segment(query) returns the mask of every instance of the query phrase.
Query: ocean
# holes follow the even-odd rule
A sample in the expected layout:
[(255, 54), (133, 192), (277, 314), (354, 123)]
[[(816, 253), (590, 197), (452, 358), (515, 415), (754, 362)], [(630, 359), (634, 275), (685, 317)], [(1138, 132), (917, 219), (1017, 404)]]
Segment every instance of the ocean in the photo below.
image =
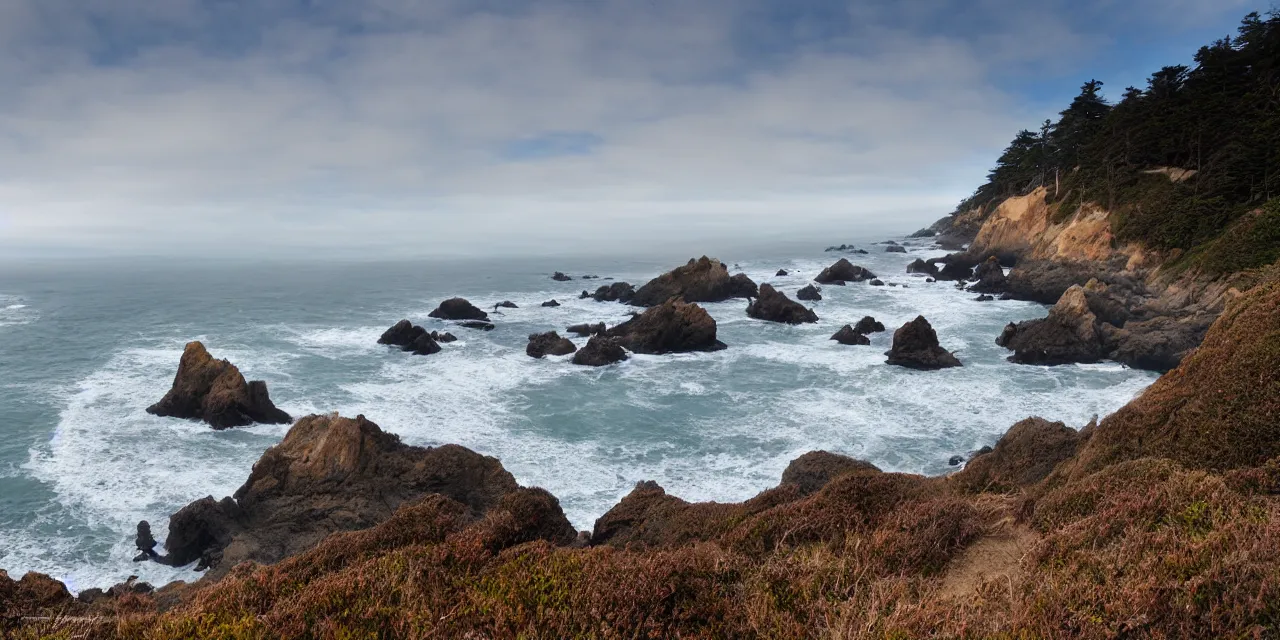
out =
[[(262, 452), (283, 437), (287, 424), (214, 431), (202, 423), (147, 415), (144, 409), (167, 392), (185, 342), (201, 339), (215, 357), (231, 359), (249, 379), (265, 379), (276, 404), (296, 417), (321, 411), (365, 416), (414, 445), (456, 443), (499, 458), (519, 482), (551, 490), (576, 528), (586, 529), (640, 480), (655, 480), (671, 494), (693, 501), (740, 501), (777, 484), (786, 463), (808, 450), (827, 449), (870, 461), (888, 471), (947, 474), (949, 459), (991, 444), (1016, 421), (1034, 414), (1077, 427), (1117, 409), (1154, 381), (1156, 375), (1111, 363), (1041, 367), (1010, 364), (994, 340), (1006, 323), (1045, 315), (1044, 305), (1014, 301), (976, 302), (973, 294), (904, 273), (908, 261), (945, 254), (918, 240), (909, 253), (884, 253), (882, 245), (864, 244), (870, 254), (849, 257), (896, 286), (823, 286), (817, 325), (785, 326), (749, 319), (742, 299), (706, 305), (728, 349), (711, 353), (647, 356), (598, 369), (570, 365), (567, 357), (535, 360), (524, 354), (527, 335), (582, 322), (623, 322), (631, 306), (578, 299), (578, 293), (610, 281), (577, 279), (585, 273), (641, 284), (681, 262), (635, 259), (472, 259), (381, 262), (288, 261), (225, 264), (156, 260), (0, 264), (0, 567), (15, 577), (31, 570), (48, 573), (74, 590), (108, 586), (133, 574), (155, 584), (198, 578), (192, 570), (132, 562), (134, 525), (146, 518), (162, 540), (168, 515), (196, 498), (234, 493)], [(442, 300), (457, 294), (488, 310), (505, 299), (520, 306), (491, 316), (498, 327), (490, 332), (451, 328), (460, 339), (432, 356), (414, 356), (375, 343), (382, 330), (404, 317), (431, 329), (446, 326), (426, 316)], [(965, 366), (922, 373), (883, 364), (893, 330), (922, 313)], [(791, 296), (838, 256), (816, 247), (810, 252), (719, 256), (757, 282), (771, 282)], [(889, 330), (871, 336), (872, 346), (844, 346), (828, 339), (841, 325), (876, 316)], [(569, 283), (549, 279), (555, 269), (576, 277)], [(539, 304), (554, 297), (563, 306), (546, 309)]]

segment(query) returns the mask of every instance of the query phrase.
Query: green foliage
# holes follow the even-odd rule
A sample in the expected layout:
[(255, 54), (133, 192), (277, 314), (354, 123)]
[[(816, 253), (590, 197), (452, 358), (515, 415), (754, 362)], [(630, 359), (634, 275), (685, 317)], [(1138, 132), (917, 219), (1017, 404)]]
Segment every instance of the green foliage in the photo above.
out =
[[(1254, 12), (1243, 18), (1237, 37), (1218, 40), (1196, 52), (1194, 67), (1167, 66), (1152, 74), (1145, 89), (1128, 87), (1114, 107), (1104, 100), (1100, 82), (1088, 81), (1057, 122), (1046, 122), (1039, 132), (1021, 131), (999, 159), (983, 185), (957, 210), (989, 209), (1003, 199), (1045, 186), (1052, 201), (1060, 202), (1059, 217), (1069, 216), (1084, 202), (1095, 202), (1116, 214), (1115, 232), (1120, 240), (1140, 242), (1154, 248), (1192, 250), (1221, 237), (1239, 219), (1280, 194), (1280, 13), (1273, 12), (1265, 18)], [(1204, 265), (1222, 271), (1236, 270), (1236, 265), (1251, 264), (1269, 252), (1252, 247), (1243, 260), (1228, 260), (1224, 245)], [(1232, 237), (1237, 241), (1265, 243), (1271, 236), (1263, 224), (1241, 231), (1246, 237)]]
[(1223, 235), (1191, 256), (1188, 260), (1209, 273), (1232, 273), (1247, 269), (1257, 268), (1273, 263), (1280, 258), (1280, 198), (1274, 198), (1260, 212), (1245, 215)]

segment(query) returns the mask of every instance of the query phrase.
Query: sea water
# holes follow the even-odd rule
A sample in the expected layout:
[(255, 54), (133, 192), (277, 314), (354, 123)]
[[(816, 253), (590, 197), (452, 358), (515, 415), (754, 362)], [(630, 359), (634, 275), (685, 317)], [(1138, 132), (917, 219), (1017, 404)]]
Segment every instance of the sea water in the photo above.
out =
[[(586, 529), (639, 481), (655, 480), (671, 494), (693, 501), (740, 501), (776, 484), (788, 461), (820, 448), (870, 461), (887, 471), (947, 474), (949, 458), (992, 444), (1013, 423), (1032, 414), (1078, 427), (1125, 404), (1156, 377), (1112, 363), (1042, 367), (1011, 364), (994, 340), (1006, 323), (1045, 315), (1044, 305), (1014, 301), (976, 302), (972, 293), (904, 273), (910, 260), (944, 255), (921, 240), (904, 255), (867, 242), (868, 255), (848, 256), (894, 286), (824, 286), (816, 323), (790, 327), (747, 318), (744, 299), (706, 304), (728, 349), (712, 353), (642, 356), (603, 369), (574, 366), (567, 357), (534, 360), (523, 353), (529, 334), (586, 322), (621, 323), (633, 307), (578, 299), (579, 292), (611, 281), (578, 279), (585, 273), (641, 284), (680, 262), (649, 260), (470, 260), (375, 263), (308, 261), (226, 264), (153, 261), (0, 265), (0, 567), (15, 577), (31, 569), (53, 575), (74, 590), (113, 584), (133, 574), (156, 584), (199, 577), (191, 569), (132, 563), (134, 524), (146, 518), (162, 540), (168, 515), (195, 499), (233, 494), (263, 451), (283, 438), (287, 424), (214, 431), (205, 424), (144, 413), (170, 387), (185, 342), (201, 339), (215, 357), (231, 359), (249, 379), (265, 379), (276, 404), (296, 417), (321, 411), (365, 416), (412, 445), (460, 444), (498, 458), (520, 483), (551, 490), (576, 528)], [(923, 313), (943, 343), (963, 361), (964, 367), (925, 373), (884, 364), (893, 329)], [(770, 282), (791, 296), (839, 255), (816, 249), (804, 255), (721, 256), (759, 283)], [(379, 333), (402, 318), (459, 336), (436, 355), (417, 356), (376, 344)], [(520, 306), (491, 315), (497, 328), (489, 332), (457, 328), (426, 316), (442, 300), (457, 294), (486, 309), (506, 299)], [(839, 327), (871, 314), (889, 329), (871, 336), (871, 346), (845, 346), (828, 339)], [(571, 283), (550, 280), (554, 269), (571, 273)], [(539, 306), (554, 297), (561, 307)]]

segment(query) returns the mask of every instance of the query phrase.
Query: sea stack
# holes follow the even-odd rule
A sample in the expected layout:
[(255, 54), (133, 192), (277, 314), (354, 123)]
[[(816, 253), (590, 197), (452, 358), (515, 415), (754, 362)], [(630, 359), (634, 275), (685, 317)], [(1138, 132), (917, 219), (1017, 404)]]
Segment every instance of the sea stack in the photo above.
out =
[(284, 424), (291, 422), (290, 416), (275, 406), (269, 398), (266, 383), (262, 381), (246, 381), (237, 368), (226, 360), (214, 359), (199, 340), (186, 344), (172, 387), (161, 400), (145, 410), (153, 415), (202, 420), (217, 430), (248, 425), (253, 423)]

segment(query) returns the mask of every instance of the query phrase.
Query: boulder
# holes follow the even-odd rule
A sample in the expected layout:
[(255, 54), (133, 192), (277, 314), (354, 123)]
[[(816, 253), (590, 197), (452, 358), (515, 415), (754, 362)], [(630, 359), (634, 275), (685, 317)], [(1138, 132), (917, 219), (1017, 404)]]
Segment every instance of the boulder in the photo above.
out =
[(851, 326), (846, 323), (842, 328), (832, 335), (830, 339), (845, 345), (869, 345), (870, 341), (866, 336), (858, 332)]
[(852, 473), (881, 473), (880, 469), (870, 463), (841, 455), (819, 450), (806, 453), (790, 462), (782, 474), (781, 485), (788, 485), (797, 487), (802, 495), (809, 495), (815, 493), (837, 477)]
[(217, 577), (244, 560), (270, 564), (314, 546), (331, 533), (364, 529), (388, 519), (401, 504), (435, 492), (465, 505), (478, 517), (518, 488), (515, 480), (495, 458), (480, 455), (461, 446), (419, 447), (407, 445), (362, 416), (351, 419), (331, 414), (308, 416), (299, 420), (280, 443), (266, 451), (254, 466), (247, 481), (231, 497), (217, 501), (208, 496), (185, 507), (170, 517), (166, 562), (181, 566), (199, 558)]
[(823, 270), (814, 280), (820, 284), (833, 284), (842, 285), (848, 282), (859, 282), (875, 278), (875, 274), (860, 266), (855, 266), (845, 258), (841, 258), (837, 261)]
[(495, 310), (499, 308), (504, 308), (515, 309), (519, 307), (516, 304), (506, 299), (505, 301), (495, 304)]
[(590, 324), (586, 323), (568, 326), (566, 330), (579, 336), (584, 337), (592, 335), (601, 334), (605, 333), (606, 329), (605, 323)]
[(633, 286), (626, 282), (615, 282), (608, 285), (599, 287), (590, 297), (596, 301), (601, 302), (611, 302), (616, 301), (625, 303), (630, 301), (634, 296), (636, 292)]
[(753, 318), (775, 322), (790, 324), (796, 324), (817, 322), (818, 318), (816, 313), (800, 304), (789, 299), (783, 293), (778, 291), (768, 283), (759, 286), (759, 297), (748, 304), (747, 309), (747, 315)]
[(797, 291), (797, 300), (814, 301), (819, 301), (823, 299), (818, 288), (811, 284)]
[(464, 298), (456, 297), (444, 301), (434, 310), (430, 313), (429, 317), (447, 320), (488, 320), (488, 314), (482, 310), (476, 307)]
[(608, 330), (605, 335), (616, 340), (621, 345), (633, 352), (648, 354), (661, 354), (675, 352), (710, 351), (724, 349), (725, 345), (717, 339), (717, 324), (708, 312), (697, 304), (685, 302), (677, 298), (673, 298), (660, 305), (651, 307), (639, 315)]
[(465, 328), (487, 331), (492, 331), (495, 327), (493, 323), (483, 320), (466, 320), (458, 322), (458, 326)]
[(557, 332), (552, 331), (544, 333), (529, 335), (529, 341), (526, 347), (526, 354), (534, 358), (542, 358), (548, 355), (560, 356), (574, 353), (577, 349), (573, 342), (560, 336)]
[(924, 274), (930, 276), (936, 276), (939, 270), (935, 264), (927, 262), (921, 258), (917, 258), (907, 266), (906, 271), (910, 274), (915, 273)]
[(1012, 426), (990, 452), (977, 455), (959, 472), (950, 476), (949, 481), (969, 491), (986, 491), (1003, 492), (1012, 491), (1038, 483), (1049, 475), (1058, 464), (1074, 455), (1081, 440), (1079, 433), (1061, 422), (1052, 422), (1032, 416)]
[(255, 423), (284, 424), (291, 422), (291, 417), (273, 404), (268, 395), (266, 383), (262, 381), (247, 382), (236, 367), (226, 360), (215, 360), (200, 341), (194, 341), (186, 344), (172, 387), (160, 401), (145, 410), (154, 415), (203, 420), (218, 430)]
[(907, 249), (903, 246), (894, 244), (886, 247), (885, 250), (886, 253), (907, 253)]
[(616, 363), (628, 359), (628, 355), (621, 345), (613, 338), (599, 335), (595, 335), (588, 340), (587, 344), (575, 353), (572, 362), (579, 365), (598, 367)]
[(1068, 289), (1050, 311), (1047, 317), (1008, 325), (997, 340), (997, 344), (1013, 351), (1008, 361), (1024, 364), (1047, 365), (1096, 362), (1105, 356), (1103, 336), (1095, 316), (1090, 310), (1082, 287), (1077, 285)]
[(887, 353), (887, 364), (922, 370), (935, 370), (944, 368), (961, 366), (961, 362), (952, 354), (940, 346), (935, 330), (922, 315), (905, 324), (894, 332), (892, 348)]
[(991, 256), (974, 270), (974, 276), (979, 281), (968, 288), (971, 291), (987, 294), (1003, 293), (1007, 286), (1007, 278), (996, 256)]
[(781, 277), (789, 275), (789, 272), (785, 269), (779, 269), (775, 274), (776, 277)]
[(628, 303), (637, 306), (647, 307), (661, 304), (673, 297), (681, 297), (687, 302), (717, 302), (735, 298), (748, 298), (756, 295), (757, 287), (744, 273), (730, 276), (725, 266), (719, 261), (703, 256), (654, 279), (635, 291)]
[(877, 332), (882, 332), (886, 330), (884, 325), (873, 317), (869, 316), (865, 316), (855, 324), (853, 328), (857, 333), (867, 334)]
[(556, 281), (569, 281), (573, 279), (571, 276), (569, 276), (562, 272), (557, 271), (550, 277)]
[(557, 307), (561, 306), (556, 299), (552, 299), (541, 303), (541, 306), (550, 308)]
[(885, 284), (884, 282), (879, 279), (872, 279), (868, 284), (871, 286), (884, 286)]

